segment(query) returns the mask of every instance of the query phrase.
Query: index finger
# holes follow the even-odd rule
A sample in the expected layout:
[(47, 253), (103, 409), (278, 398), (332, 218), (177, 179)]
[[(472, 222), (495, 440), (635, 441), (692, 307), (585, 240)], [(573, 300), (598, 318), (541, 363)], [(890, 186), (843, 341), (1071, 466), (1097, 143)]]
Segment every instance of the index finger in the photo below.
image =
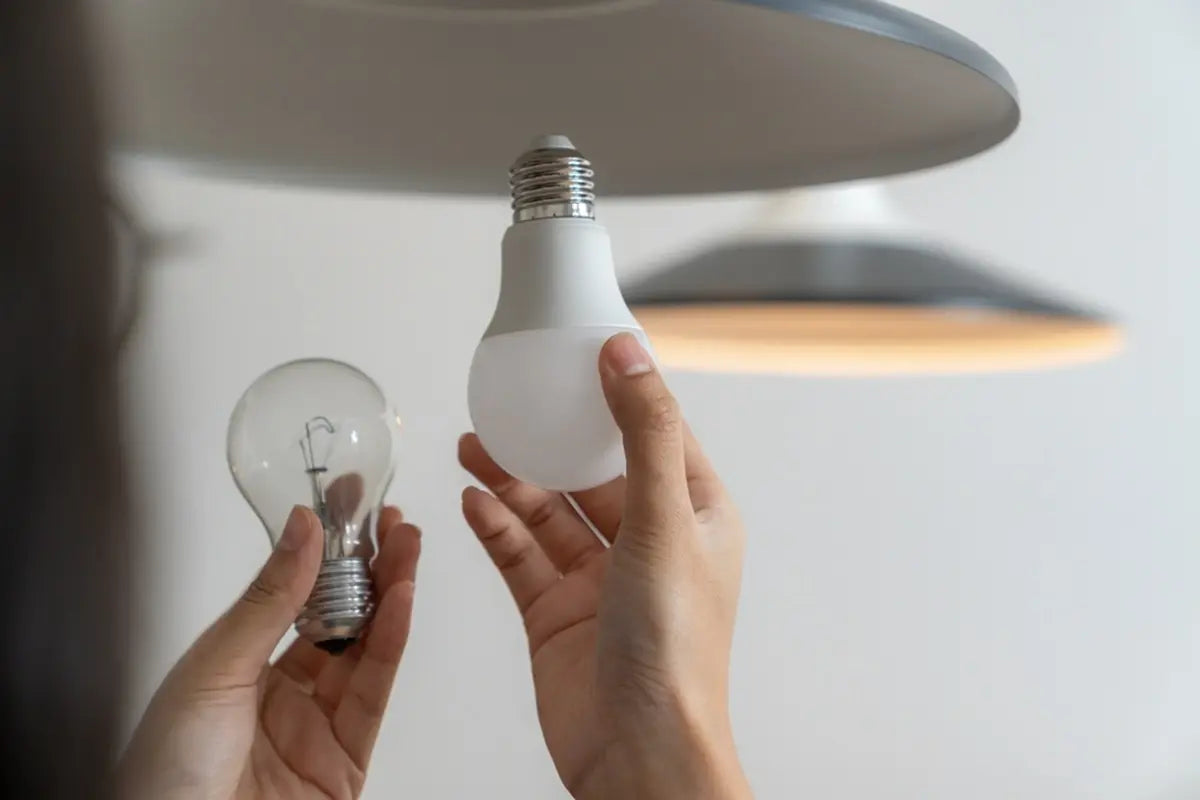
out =
[(335, 735), (346, 753), (361, 770), (366, 771), (409, 634), (413, 603), (413, 583), (399, 582), (388, 589), (381, 600), (369, 634), (365, 640), (361, 658), (356, 662), (330, 720)]
[(725, 492), (723, 484), (704, 452), (701, 445), (688, 424), (684, 422), (684, 443), (685, 477), (693, 510), (698, 513), (712, 510), (724, 504)]

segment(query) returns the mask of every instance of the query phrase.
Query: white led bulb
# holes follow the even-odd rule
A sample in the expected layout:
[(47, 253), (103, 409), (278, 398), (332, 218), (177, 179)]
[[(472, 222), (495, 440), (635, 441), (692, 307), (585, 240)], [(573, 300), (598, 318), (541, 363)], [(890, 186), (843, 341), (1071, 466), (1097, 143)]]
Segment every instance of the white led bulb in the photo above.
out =
[(564, 136), (541, 137), (511, 168), (513, 222), (503, 238), (501, 287), (495, 313), (475, 353), (469, 376), (468, 401), (473, 424), (487, 452), (505, 469), (519, 479), (553, 491), (576, 491), (599, 486), (624, 472), (624, 458), (620, 435), (604, 399), (598, 372), (598, 355), (605, 341), (622, 330), (647, 341), (618, 289), (608, 231), (594, 220), (594, 188), (592, 167)]

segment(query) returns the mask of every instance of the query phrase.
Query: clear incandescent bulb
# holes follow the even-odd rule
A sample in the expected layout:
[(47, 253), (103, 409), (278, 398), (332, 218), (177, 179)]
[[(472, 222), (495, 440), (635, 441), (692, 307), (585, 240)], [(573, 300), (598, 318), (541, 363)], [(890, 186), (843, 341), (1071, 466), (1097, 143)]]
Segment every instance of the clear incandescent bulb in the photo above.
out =
[(358, 638), (374, 612), (376, 599), (369, 568), (375, 549), (375, 524), (394, 471), (398, 421), (380, 388), (367, 376), (350, 365), (327, 359), (304, 359), (283, 364), (263, 374), (245, 392), (232, 412), (227, 435), (227, 458), (235, 483), (267, 529), (272, 544), (276, 544), (295, 505), (312, 508), (325, 528), (324, 559), (314, 588), (296, 624), (297, 633), (329, 652), (341, 652)]
[(604, 399), (598, 372), (598, 355), (605, 341), (619, 332), (630, 331), (646, 342), (640, 327), (626, 305), (616, 279), (608, 232), (594, 220), (594, 186), (591, 166), (564, 135), (540, 137), (511, 168), (513, 222), (503, 238), (501, 286), (495, 313), (474, 355), (468, 382), (468, 403), (474, 427), (488, 453), (514, 477), (552, 491), (576, 491), (595, 487), (622, 474), (624, 458), (619, 432)]

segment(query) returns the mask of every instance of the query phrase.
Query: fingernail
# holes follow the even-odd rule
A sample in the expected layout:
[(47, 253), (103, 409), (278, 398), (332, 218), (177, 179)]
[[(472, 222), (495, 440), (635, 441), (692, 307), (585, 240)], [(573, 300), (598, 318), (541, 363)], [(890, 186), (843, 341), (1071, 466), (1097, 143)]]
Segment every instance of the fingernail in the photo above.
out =
[(278, 549), (284, 551), (297, 551), (302, 548), (310, 533), (310, 527), (305, 508), (296, 505), (289, 516), (277, 545)]
[(649, 354), (634, 335), (630, 333), (620, 333), (610, 339), (605, 351), (610, 369), (614, 374), (632, 377), (646, 374), (654, 370), (653, 362)]

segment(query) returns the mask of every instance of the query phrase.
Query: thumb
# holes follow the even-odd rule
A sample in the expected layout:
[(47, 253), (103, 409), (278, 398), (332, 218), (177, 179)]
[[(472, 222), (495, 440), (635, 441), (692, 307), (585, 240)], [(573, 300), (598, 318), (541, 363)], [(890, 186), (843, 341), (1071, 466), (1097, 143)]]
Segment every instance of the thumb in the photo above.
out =
[(658, 536), (669, 531), (684, 509), (690, 510), (685, 468), (684, 426), (678, 403), (666, 385), (652, 357), (633, 334), (623, 333), (612, 337), (600, 351), (600, 369), (605, 395), (617, 425), (621, 430), (626, 456), (626, 505), (622, 519), (622, 536), (627, 530), (637, 535)]
[(301, 611), (314, 585), (323, 555), (323, 529), (315, 514), (308, 508), (296, 506), (289, 517), (276, 547), (259, 573), (239, 599), (197, 642), (192, 674), (203, 680), (217, 681), (230, 685), (245, 685), (255, 682), (277, 645)]

